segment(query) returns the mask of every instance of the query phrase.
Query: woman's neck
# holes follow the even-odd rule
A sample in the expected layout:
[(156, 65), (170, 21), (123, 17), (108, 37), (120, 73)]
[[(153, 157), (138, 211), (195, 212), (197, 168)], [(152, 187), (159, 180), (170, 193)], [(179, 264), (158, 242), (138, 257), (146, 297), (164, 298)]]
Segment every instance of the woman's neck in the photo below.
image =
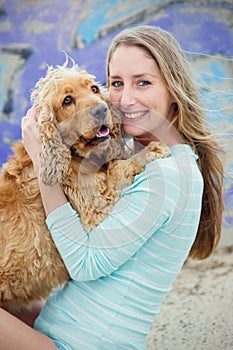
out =
[(186, 143), (180, 134), (176, 131), (177, 132), (171, 132), (166, 135), (166, 137), (157, 138), (153, 137), (154, 138), (141, 139), (137, 137), (136, 137), (133, 139), (134, 143), (134, 150), (136, 153), (138, 152), (148, 145), (151, 141), (160, 142), (165, 144), (169, 147), (171, 147), (177, 144), (182, 144)]

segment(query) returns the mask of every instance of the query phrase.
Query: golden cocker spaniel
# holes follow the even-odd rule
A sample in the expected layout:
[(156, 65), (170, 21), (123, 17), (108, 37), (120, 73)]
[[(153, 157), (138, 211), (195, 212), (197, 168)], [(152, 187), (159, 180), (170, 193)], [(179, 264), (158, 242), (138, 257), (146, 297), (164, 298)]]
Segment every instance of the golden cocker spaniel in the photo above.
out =
[[(100, 222), (105, 219), (118, 199), (122, 189), (133, 182), (135, 175), (143, 171), (145, 165), (157, 157), (166, 157), (169, 153), (167, 147), (162, 144), (153, 142), (141, 152), (127, 159), (128, 152), (121, 134), (121, 113), (111, 105), (104, 89), (95, 82), (94, 78), (75, 64), (71, 67), (63, 66), (49, 67), (46, 76), (38, 81), (31, 95), (32, 102), (40, 106), (40, 112), (38, 127), (42, 143), (41, 164), (40, 178), (47, 184), (61, 183), (68, 199), (77, 211), (87, 233)], [(29, 307), (32, 302), (46, 298), (69, 278), (68, 273), (50, 235), (45, 223), (45, 214), (36, 177), (34, 172), (32, 163), (21, 141), (17, 141), (13, 147), (14, 154), (10, 158), (8, 162), (4, 164), (0, 178), (0, 306), (10, 310), (20, 307)]]

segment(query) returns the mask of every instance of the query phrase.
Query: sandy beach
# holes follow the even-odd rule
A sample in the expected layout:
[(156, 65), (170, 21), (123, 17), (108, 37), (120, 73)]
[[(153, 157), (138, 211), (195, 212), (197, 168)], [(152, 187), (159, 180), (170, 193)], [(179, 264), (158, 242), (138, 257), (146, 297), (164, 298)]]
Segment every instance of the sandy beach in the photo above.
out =
[(222, 238), (219, 246), (215, 252), (207, 259), (202, 261), (188, 261), (183, 268), (174, 285), (173, 289), (166, 298), (161, 308), (161, 312), (152, 325), (150, 333), (147, 340), (147, 350), (210, 350), (233, 349), (233, 231), (232, 234)]

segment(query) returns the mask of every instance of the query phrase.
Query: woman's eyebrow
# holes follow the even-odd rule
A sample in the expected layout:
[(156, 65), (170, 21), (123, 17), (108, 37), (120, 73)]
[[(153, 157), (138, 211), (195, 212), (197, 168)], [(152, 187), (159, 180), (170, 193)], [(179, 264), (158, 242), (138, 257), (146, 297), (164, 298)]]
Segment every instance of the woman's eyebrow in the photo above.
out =
[[(133, 78), (140, 78), (145, 76), (149, 76), (148, 75), (154, 78), (158, 78), (158, 75), (155, 75), (151, 73), (147, 72), (143, 72), (143, 73), (133, 75)], [(112, 79), (120, 79), (122, 78), (118, 75), (110, 75), (109, 78)]]
[(109, 78), (112, 79), (120, 79), (120, 76), (116, 75), (110, 75)]
[(144, 72), (139, 74), (134, 75), (135, 78), (140, 78), (145, 76), (158, 77), (158, 76), (148, 72)]

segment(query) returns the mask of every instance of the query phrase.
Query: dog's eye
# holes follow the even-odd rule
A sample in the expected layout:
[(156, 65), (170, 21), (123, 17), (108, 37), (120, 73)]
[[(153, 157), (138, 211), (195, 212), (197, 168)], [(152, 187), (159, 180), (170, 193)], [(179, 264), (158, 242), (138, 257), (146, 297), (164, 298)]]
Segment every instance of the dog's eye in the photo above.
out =
[(99, 91), (99, 87), (97, 85), (93, 85), (92, 84), (91, 89), (94, 93), (98, 93)]
[(74, 98), (73, 100), (72, 96), (66, 96), (64, 100), (63, 99), (63, 104), (61, 105), (65, 106), (68, 106), (74, 102)]

